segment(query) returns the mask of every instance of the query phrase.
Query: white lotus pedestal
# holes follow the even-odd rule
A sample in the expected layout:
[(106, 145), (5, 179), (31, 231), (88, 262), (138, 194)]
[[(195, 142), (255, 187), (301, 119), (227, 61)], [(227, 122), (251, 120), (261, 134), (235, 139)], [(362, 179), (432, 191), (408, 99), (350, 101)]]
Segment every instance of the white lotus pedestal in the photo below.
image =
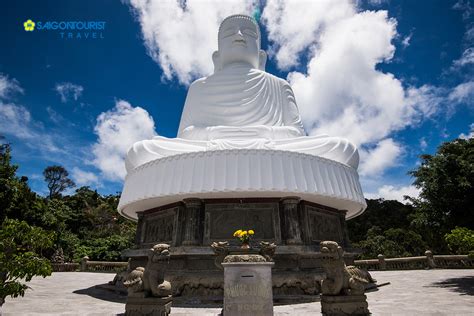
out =
[(209, 246), (215, 241), (229, 241), (231, 245), (236, 242), (231, 234), (238, 229), (254, 229), (253, 243), (258, 244), (262, 241), (273, 242), (279, 247), (274, 257), (273, 282), (274, 301), (283, 302), (289, 298), (301, 297), (303, 301), (317, 299), (320, 292), (319, 282), (324, 276), (320, 263), (319, 242), (323, 240), (335, 240), (346, 249), (346, 256), (349, 263), (352, 255), (344, 221), (361, 213), (366, 206), (356, 170), (344, 164), (316, 156), (294, 152), (262, 149), (229, 149), (181, 154), (155, 160), (134, 169), (127, 175), (118, 209), (122, 215), (138, 221), (135, 249), (128, 250), (123, 255), (131, 258), (131, 268), (145, 264), (147, 249), (157, 243), (167, 243), (171, 245), (171, 259), (168, 271), (169, 280), (173, 285), (173, 297), (176, 302), (183, 300), (192, 303), (222, 301), (224, 289), (223, 273), (214, 264), (215, 255)]
[(136, 168), (127, 175), (118, 208), (122, 215), (131, 219), (138, 219), (138, 213), (189, 198), (209, 199), (224, 198), (259, 198), (297, 196), (301, 199), (340, 210), (345, 210), (347, 219), (357, 216), (365, 209), (366, 203), (359, 182), (357, 171), (347, 165), (316, 156), (294, 152), (262, 149), (230, 149), (187, 153), (154, 160)]

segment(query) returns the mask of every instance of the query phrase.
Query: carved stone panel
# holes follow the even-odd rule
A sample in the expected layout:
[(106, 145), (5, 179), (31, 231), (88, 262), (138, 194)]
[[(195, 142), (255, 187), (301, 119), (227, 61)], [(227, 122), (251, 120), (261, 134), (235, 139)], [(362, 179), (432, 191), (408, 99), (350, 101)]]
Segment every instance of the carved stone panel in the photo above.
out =
[(176, 227), (175, 223), (178, 210), (178, 206), (174, 208), (170, 209), (151, 214), (145, 216), (144, 223), (145, 221), (144, 230), (144, 238), (143, 242), (147, 244), (150, 243), (155, 243), (159, 242), (164, 243), (168, 243), (172, 244), (175, 238), (176, 234)]
[(278, 203), (227, 203), (223, 204), (206, 204), (205, 209), (205, 243), (209, 243), (216, 240), (226, 240), (233, 239), (232, 235), (235, 230), (240, 229), (253, 229), (255, 232), (254, 239), (259, 240), (270, 240), (280, 242), (280, 224), (278, 210)]
[(310, 206), (306, 206), (309, 227), (311, 239), (312, 242), (317, 242), (327, 240), (335, 241), (340, 243), (343, 242), (343, 236), (340, 218), (339, 214), (333, 214), (329, 212)]

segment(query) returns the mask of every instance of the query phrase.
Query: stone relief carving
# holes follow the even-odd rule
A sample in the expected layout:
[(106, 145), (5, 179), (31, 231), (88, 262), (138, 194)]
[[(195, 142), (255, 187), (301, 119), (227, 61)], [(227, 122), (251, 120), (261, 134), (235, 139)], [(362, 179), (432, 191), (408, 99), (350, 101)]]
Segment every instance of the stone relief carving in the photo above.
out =
[(152, 219), (150, 219), (146, 222), (145, 233), (145, 238), (144, 242), (148, 243), (160, 241), (165, 242), (170, 242), (173, 240), (174, 222), (174, 214), (171, 213), (166, 215), (157, 217)]
[(327, 214), (317, 210), (318, 209), (308, 207), (308, 215), (310, 223), (311, 235), (313, 241), (332, 240), (342, 242), (341, 224), (338, 215)]

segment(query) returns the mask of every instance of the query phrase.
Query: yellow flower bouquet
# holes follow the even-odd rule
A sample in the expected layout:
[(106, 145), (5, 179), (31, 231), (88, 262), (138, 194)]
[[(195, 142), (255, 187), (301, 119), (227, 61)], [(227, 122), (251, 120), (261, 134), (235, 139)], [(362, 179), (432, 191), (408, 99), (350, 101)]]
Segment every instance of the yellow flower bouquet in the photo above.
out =
[(233, 235), (235, 237), (242, 243), (242, 248), (249, 248), (249, 242), (251, 238), (254, 234), (254, 231), (250, 229), (251, 230), (244, 230), (238, 229), (240, 230), (235, 231)]

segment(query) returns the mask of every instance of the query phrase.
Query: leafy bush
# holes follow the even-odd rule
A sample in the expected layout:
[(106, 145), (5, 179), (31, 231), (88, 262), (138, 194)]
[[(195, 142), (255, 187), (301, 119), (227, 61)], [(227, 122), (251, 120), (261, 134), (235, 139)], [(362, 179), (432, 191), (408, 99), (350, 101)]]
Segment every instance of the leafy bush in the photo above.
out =
[(474, 230), (471, 230), (465, 227), (456, 227), (455, 229), (451, 230), (452, 231), (444, 236), (444, 237), (450, 251), (456, 254), (467, 254), (474, 251)]
[(382, 254), (387, 257), (403, 257), (419, 255), (423, 254), (427, 248), (421, 236), (415, 232), (409, 230), (398, 228), (392, 228), (382, 232), (378, 226), (373, 226), (367, 233), (367, 238), (353, 245), (362, 249), (363, 253), (360, 258), (367, 259), (376, 258), (378, 254)]
[(28, 287), (23, 281), (29, 282), (33, 277), (38, 275), (45, 277), (51, 275), (52, 271), (51, 265), (48, 259), (42, 257), (42, 251), (53, 246), (55, 236), (54, 232), (49, 232), (37, 227), (31, 226), (24, 221), (5, 219), (1, 226), (0, 235), (0, 306), (4, 303), (4, 299), (8, 296), (16, 297), (23, 296)]

